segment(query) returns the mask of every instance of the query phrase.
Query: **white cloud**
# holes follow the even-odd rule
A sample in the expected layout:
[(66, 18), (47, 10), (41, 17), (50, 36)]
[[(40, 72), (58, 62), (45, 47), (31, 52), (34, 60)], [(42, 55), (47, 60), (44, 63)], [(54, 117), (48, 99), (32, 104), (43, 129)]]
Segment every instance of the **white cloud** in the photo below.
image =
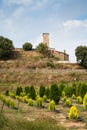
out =
[(16, 9), (13, 14), (13, 17), (18, 17), (22, 15), (24, 11), (24, 8), (22, 7), (20, 7)]
[(80, 27), (85, 28), (87, 28), (87, 20), (69, 20), (65, 22), (64, 21), (63, 25), (65, 29), (71, 29)]

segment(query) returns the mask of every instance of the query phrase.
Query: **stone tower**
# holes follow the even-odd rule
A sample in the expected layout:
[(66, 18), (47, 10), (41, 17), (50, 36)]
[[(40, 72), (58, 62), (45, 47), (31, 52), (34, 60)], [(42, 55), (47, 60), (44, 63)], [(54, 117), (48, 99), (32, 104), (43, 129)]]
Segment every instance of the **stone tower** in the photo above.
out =
[(49, 48), (49, 33), (43, 33), (43, 43), (47, 45)]

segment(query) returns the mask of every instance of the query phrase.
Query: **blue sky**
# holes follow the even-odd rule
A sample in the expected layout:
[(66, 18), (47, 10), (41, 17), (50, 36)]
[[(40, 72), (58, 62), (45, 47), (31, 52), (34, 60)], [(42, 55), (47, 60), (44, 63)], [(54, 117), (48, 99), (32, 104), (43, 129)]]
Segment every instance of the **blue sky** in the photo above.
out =
[(76, 61), (75, 56), (75, 50), (77, 46), (82, 45), (86, 45), (87, 47), (87, 0), (0, 0), (0, 35), (7, 37), (13, 41), (15, 47), (22, 47), (22, 45), (26, 42), (30, 42), (34, 45), (32, 46), (35, 47), (41, 42), (42, 42), (42, 33), (46, 33), (44, 32), (50, 33), (50, 47), (55, 48), (56, 48), (56, 50), (62, 51), (66, 50), (67, 52), (70, 56), (70, 60), (71, 62), (75, 62)]

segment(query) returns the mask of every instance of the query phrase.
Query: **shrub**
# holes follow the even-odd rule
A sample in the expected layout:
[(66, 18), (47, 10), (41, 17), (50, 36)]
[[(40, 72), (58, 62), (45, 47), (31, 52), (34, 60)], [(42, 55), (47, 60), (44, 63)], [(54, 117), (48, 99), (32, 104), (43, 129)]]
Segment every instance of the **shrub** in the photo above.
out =
[(5, 93), (6, 96), (9, 96), (9, 90), (6, 90)]
[(37, 98), (36, 97), (36, 94), (34, 86), (31, 86), (30, 89), (30, 93), (29, 97), (33, 99)]
[(5, 38), (2, 36), (0, 36), (0, 59), (8, 60), (6, 59), (10, 58), (11, 55), (12, 57), (12, 52), (14, 48), (13, 43), (10, 39), (6, 38)]
[(74, 93), (72, 96), (73, 99), (76, 99), (76, 97)]
[(45, 94), (49, 100), (50, 93), (50, 90), (49, 87), (45, 89)]
[(82, 99), (79, 95), (77, 98), (77, 102), (76, 100), (77, 103), (82, 103)]
[(28, 102), (28, 97), (26, 96), (24, 96), (24, 102), (28, 103), (26, 102)]
[(73, 96), (72, 95), (73, 93), (74, 95), (76, 91), (74, 87), (72, 86), (66, 86), (63, 91), (65, 91), (65, 95), (69, 97)]
[(52, 61), (48, 61), (46, 64), (47, 67), (49, 67), (53, 68), (54, 66), (54, 65)]
[(41, 85), (39, 91), (40, 98), (41, 96), (42, 98), (45, 94), (45, 87)]
[(32, 44), (27, 42), (23, 45), (23, 49), (26, 51), (31, 51), (32, 49)]
[(20, 95), (21, 92), (23, 92), (22, 87), (17, 87), (16, 91), (16, 95)]
[(42, 106), (42, 98), (40, 96), (38, 99), (37, 97), (36, 104), (39, 108), (40, 107)]
[(71, 105), (71, 101), (68, 99), (65, 100), (65, 105), (70, 107)]
[(43, 101), (46, 102), (47, 102), (47, 96), (45, 94), (43, 97)]
[(55, 104), (54, 100), (51, 100), (49, 104), (49, 110), (54, 111), (55, 109)]
[(62, 91), (62, 96), (65, 97), (65, 93), (66, 92)]
[(31, 99), (28, 100), (28, 105), (31, 106), (33, 106), (33, 100)]
[(51, 85), (50, 94), (50, 100), (55, 100), (53, 101), (57, 104), (59, 102), (60, 98), (60, 92), (58, 87), (57, 84), (53, 84)]
[(86, 111), (87, 109), (87, 93), (86, 93), (83, 99), (83, 106)]
[(67, 98), (65, 95), (63, 98), (63, 102), (65, 102)]
[(30, 88), (31, 87), (27, 86), (25, 88), (25, 92), (27, 95), (30, 91), (29, 92)]
[(78, 119), (78, 111), (76, 107), (77, 106), (73, 106), (70, 108), (69, 115), (69, 119)]
[(12, 98), (15, 98), (15, 93), (11, 92), (9, 92), (9, 96)]

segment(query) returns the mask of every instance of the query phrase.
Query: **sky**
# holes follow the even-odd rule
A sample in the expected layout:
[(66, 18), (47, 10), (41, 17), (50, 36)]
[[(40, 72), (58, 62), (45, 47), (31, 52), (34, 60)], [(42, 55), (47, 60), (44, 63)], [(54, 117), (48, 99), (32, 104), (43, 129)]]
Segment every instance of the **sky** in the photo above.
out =
[(32, 43), (34, 48), (41, 42), (43, 41), (42, 34), (43, 33), (49, 33), (50, 45), (50, 47), (54, 48), (59, 51), (63, 51), (66, 50), (70, 57), (70, 62), (76, 62), (75, 51), (76, 47), (81, 45), (83, 46), (87, 46), (87, 0), (0, 0), (0, 35), (8, 38), (13, 41), (13, 43), (16, 48), (18, 47), (22, 47), (22, 46), (25, 42), (29, 42)]

